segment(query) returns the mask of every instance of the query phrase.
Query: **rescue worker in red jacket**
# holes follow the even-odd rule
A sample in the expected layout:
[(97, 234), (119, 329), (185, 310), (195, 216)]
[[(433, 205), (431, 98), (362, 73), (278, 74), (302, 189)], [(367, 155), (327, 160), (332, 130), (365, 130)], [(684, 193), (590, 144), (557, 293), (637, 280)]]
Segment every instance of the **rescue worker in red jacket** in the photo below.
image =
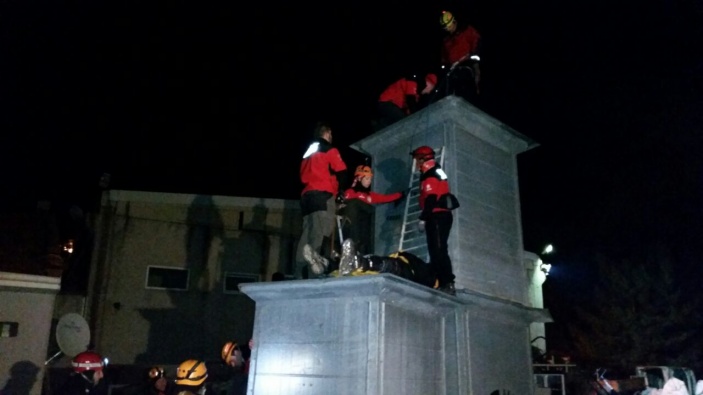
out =
[(479, 85), (481, 74), (479, 65), (481, 37), (478, 31), (471, 25), (460, 26), (453, 13), (449, 11), (442, 11), (440, 18), (440, 24), (447, 33), (443, 40), (442, 46), (441, 61), (444, 68), (448, 69), (447, 80), (447, 94), (456, 94), (472, 101), (479, 92)]
[[(347, 168), (337, 148), (332, 146), (332, 129), (330, 125), (324, 122), (319, 122), (314, 130), (314, 138), (304, 155), (300, 167), (300, 179), (303, 185), (301, 196), (301, 210), (303, 217), (303, 227), (296, 254), (296, 263), (295, 278), (300, 279), (304, 278), (304, 270), (309, 263), (312, 250), (329, 259), (332, 252), (332, 244), (336, 215), (336, 202), (342, 202), (346, 179)], [(326, 267), (311, 265), (308, 272), (308, 278), (318, 277), (324, 273)]]
[(448, 251), (448, 239), (453, 222), (452, 210), (458, 208), (459, 204), (455, 196), (451, 193), (446, 175), (435, 159), (435, 152), (430, 146), (420, 146), (410, 153), (416, 162), (416, 169), (421, 173), (420, 180), (419, 203), (421, 211), (419, 222), (420, 231), (425, 232), (431, 265), (437, 277), (439, 289), (444, 292), (451, 295), (455, 295), (454, 275), (451, 261)]
[(372, 253), (373, 248), (374, 220), (374, 205), (401, 201), (406, 193), (398, 192), (387, 194), (383, 194), (371, 191), (371, 186), (373, 175), (371, 167), (366, 165), (359, 165), (355, 170), (352, 186), (346, 190), (344, 194), (345, 206), (339, 213), (345, 218), (343, 229), (344, 239), (348, 238), (352, 239), (358, 252), (363, 255)]
[(377, 106), (379, 118), (377, 129), (381, 129), (404, 118), (419, 109), (420, 95), (427, 95), (433, 91), (437, 83), (437, 76), (432, 73), (428, 73), (421, 79), (415, 76), (412, 78), (402, 78), (394, 82), (390, 85), (380, 94)]
[(102, 356), (94, 351), (88, 350), (75, 355), (71, 362), (73, 373), (68, 380), (56, 393), (60, 395), (108, 395), (109, 385), (105, 379), (104, 370), (106, 363)]

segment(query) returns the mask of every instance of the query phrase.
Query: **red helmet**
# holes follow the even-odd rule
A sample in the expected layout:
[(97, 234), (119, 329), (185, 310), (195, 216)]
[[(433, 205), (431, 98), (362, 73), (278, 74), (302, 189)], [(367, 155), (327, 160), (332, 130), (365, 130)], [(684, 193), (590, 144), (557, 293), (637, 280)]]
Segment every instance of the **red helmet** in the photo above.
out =
[(410, 153), (413, 157), (415, 159), (420, 159), (425, 160), (434, 159), (435, 157), (435, 152), (431, 147), (427, 146), (422, 146), (417, 148)]
[(93, 351), (84, 351), (84, 352), (77, 354), (73, 359), (71, 364), (73, 368), (74, 372), (79, 373), (90, 371), (101, 371), (105, 365), (103, 359), (100, 354)]

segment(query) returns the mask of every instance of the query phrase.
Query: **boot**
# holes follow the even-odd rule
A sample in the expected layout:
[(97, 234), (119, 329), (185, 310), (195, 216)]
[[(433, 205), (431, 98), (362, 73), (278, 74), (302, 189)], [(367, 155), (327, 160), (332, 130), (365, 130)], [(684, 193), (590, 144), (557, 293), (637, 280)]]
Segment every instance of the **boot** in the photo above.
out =
[(456, 295), (456, 291), (454, 282), (449, 282), (451, 283), (446, 284), (438, 289), (441, 291), (449, 295), (454, 296)]
[(310, 270), (314, 275), (319, 276), (324, 274), (329, 264), (328, 260), (312, 249), (312, 247), (308, 244), (304, 245), (303, 253), (304, 259), (308, 262)]
[(355, 245), (352, 239), (348, 238), (342, 244), (342, 255), (340, 259), (339, 270), (339, 276), (345, 276), (351, 274), (358, 266), (358, 260)]

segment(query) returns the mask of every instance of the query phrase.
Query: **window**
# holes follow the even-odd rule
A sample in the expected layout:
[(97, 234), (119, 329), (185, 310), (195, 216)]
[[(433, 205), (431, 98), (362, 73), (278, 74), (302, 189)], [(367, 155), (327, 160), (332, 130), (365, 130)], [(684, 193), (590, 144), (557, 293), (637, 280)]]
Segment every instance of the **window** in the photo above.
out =
[(260, 282), (259, 275), (253, 274), (230, 272), (224, 272), (224, 293), (240, 293), (238, 286), (243, 283)]
[(189, 270), (187, 269), (159, 266), (148, 266), (146, 280), (146, 289), (188, 290), (189, 274)]

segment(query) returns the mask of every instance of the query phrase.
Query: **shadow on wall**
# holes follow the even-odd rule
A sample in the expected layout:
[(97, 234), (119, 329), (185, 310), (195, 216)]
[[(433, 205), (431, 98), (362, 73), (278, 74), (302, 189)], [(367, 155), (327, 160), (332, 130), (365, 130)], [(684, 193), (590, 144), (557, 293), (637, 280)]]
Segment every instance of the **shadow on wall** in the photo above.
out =
[[(387, 255), (397, 251), (402, 224), (405, 205), (404, 201), (396, 207), (393, 203), (381, 205), (376, 209), (381, 211), (377, 213), (381, 219), (380, 234), (376, 234), (375, 253), (379, 255)], [(380, 193), (391, 193), (407, 190), (410, 180), (410, 169), (405, 162), (398, 159), (390, 158), (378, 163), (374, 167), (374, 171), (386, 180), (390, 181), (390, 186), (378, 191)]]
[(37, 380), (37, 376), (40, 370), (40, 368), (30, 361), (17, 361), (10, 369), (10, 377), (0, 392), (3, 395), (29, 395), (29, 394)]
[(224, 224), (221, 214), (210, 196), (197, 196), (188, 209), (184, 242), (186, 249), (186, 267), (189, 271), (188, 289), (184, 291), (167, 291), (173, 307), (168, 309), (144, 309), (139, 312), (150, 323), (149, 338), (146, 350), (135, 359), (137, 363), (151, 364), (158, 363), (178, 364), (184, 360), (193, 358), (219, 362), (219, 356), (222, 345), (229, 340), (246, 343), (252, 334), (255, 304), (248, 296), (238, 293), (235, 282), (227, 281), (224, 274), (258, 276), (263, 282), (262, 271), (268, 258), (269, 242), (268, 232), (274, 231), (264, 227), (269, 210), (262, 203), (253, 208), (251, 217), (246, 223), (241, 213), (237, 223)]

